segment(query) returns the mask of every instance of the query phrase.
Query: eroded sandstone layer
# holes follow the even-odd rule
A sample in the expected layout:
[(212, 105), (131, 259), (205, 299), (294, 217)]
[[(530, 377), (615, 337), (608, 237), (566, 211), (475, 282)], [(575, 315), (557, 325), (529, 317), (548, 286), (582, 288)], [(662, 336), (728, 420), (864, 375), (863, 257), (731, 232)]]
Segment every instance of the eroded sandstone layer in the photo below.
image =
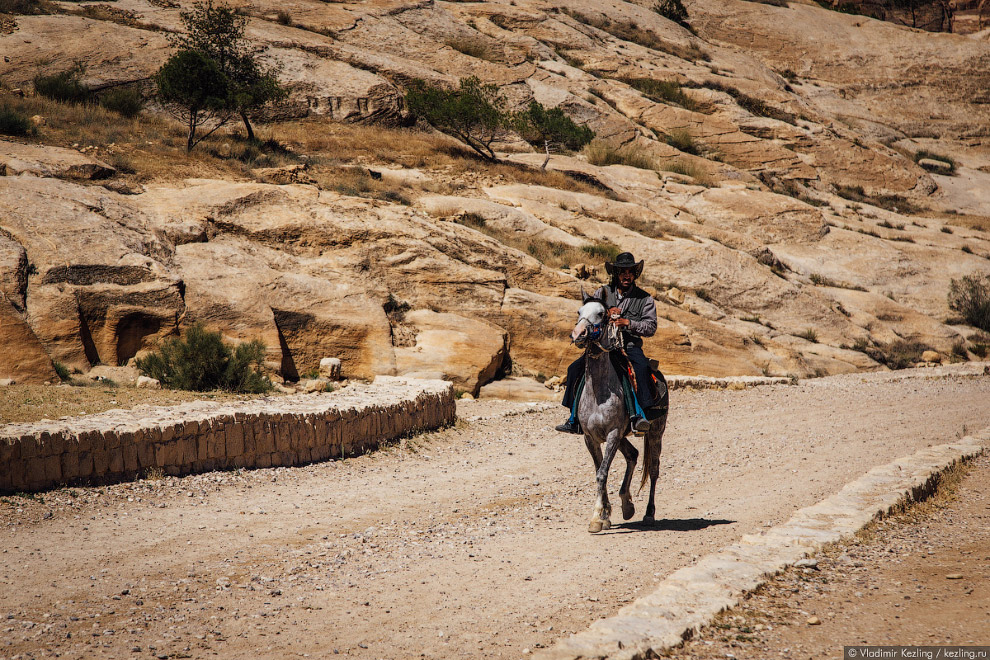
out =
[[(567, 343), (581, 289), (595, 289), (604, 277), (598, 247), (607, 241), (646, 260), (644, 283), (659, 300), (660, 327), (646, 348), (667, 373), (708, 376), (804, 376), (888, 368), (892, 345), (923, 345), (948, 360), (985, 355), (989, 340), (949, 311), (946, 296), (951, 280), (990, 271), (990, 151), (986, 139), (989, 44), (985, 35), (929, 34), (796, 1), (783, 6), (733, 0), (688, 2), (690, 30), (660, 15), (649, 0), (605, 4), (583, 0), (321, 2), (296, 0), (289, 4), (241, 3), (249, 38), (266, 61), (279, 65), (290, 99), (273, 114), (272, 136), (294, 148), (290, 168), (257, 168), (236, 177), (192, 177), (193, 166), (167, 174), (123, 174), (107, 163), (148, 148), (145, 142), (91, 145), (56, 140), (42, 122), (37, 137), (0, 140), (0, 283), (4, 296), (0, 376), (24, 382), (52, 380), (52, 360), (83, 372), (97, 364), (122, 364), (193, 322), (201, 322), (233, 341), (262, 339), (268, 348), (268, 370), (291, 382), (315, 370), (323, 356), (341, 357), (345, 375), (417, 374), (443, 378), (476, 396), (484, 383), (507, 374), (557, 376), (577, 354)], [(637, 158), (611, 166), (585, 154), (554, 154), (543, 172), (544, 156), (514, 137), (498, 145), (503, 170), (479, 160), (455, 167), (432, 154), (413, 155), (402, 94), (412, 78), (449, 85), (468, 75), (497, 84), (514, 110), (534, 100), (564, 110), (614, 149)], [(165, 33), (181, 29), (180, 11), (192, 3), (122, 0), (113, 5), (131, 19), (98, 13), (19, 16), (0, 38), (0, 79), (30, 92), (32, 78), (86, 62), (85, 81), (93, 86), (144, 85), (170, 53)], [(391, 133), (389, 153), (373, 155), (350, 143), (334, 176), (315, 176), (339, 151), (292, 138), (301, 131), (317, 134), (343, 122), (374, 124)], [(923, 150), (955, 160), (955, 173), (925, 171)], [(375, 198), (344, 180), (356, 172), (386, 191)], [(553, 253), (586, 250), (581, 262), (557, 263)], [(670, 84), (666, 98), (642, 83)]]

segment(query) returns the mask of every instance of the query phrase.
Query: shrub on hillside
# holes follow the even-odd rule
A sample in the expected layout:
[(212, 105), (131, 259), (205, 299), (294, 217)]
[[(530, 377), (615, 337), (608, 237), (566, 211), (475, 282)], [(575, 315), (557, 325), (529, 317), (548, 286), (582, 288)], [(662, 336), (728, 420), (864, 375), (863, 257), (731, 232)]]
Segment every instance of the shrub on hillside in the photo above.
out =
[(0, 105), (0, 134), (4, 135), (17, 136), (27, 135), (33, 132), (34, 128), (30, 120), (24, 115), (12, 108), (6, 105)]
[(69, 69), (52, 75), (37, 75), (34, 79), (34, 87), (37, 94), (58, 101), (70, 103), (83, 103), (89, 100), (91, 96), (91, 89), (80, 80), (85, 68), (78, 64)]
[(965, 276), (959, 280), (951, 279), (948, 297), (949, 308), (960, 313), (967, 323), (982, 330), (990, 332), (990, 275), (984, 274), (976, 274)]
[(688, 12), (684, 6), (682, 0), (657, 0), (653, 6), (653, 11), (662, 16), (670, 20), (683, 26), (687, 27)]
[(197, 391), (220, 390), (249, 393), (261, 393), (269, 391), (273, 383), (259, 371), (265, 355), (265, 345), (257, 340), (231, 347), (223, 341), (220, 333), (206, 330), (202, 325), (198, 324), (187, 329), (183, 337), (169, 339), (146, 357), (137, 359), (136, 364), (142, 374), (157, 379), (167, 388)]
[(117, 87), (100, 95), (98, 104), (107, 109), (129, 118), (136, 116), (143, 109), (144, 103), (144, 99), (141, 93), (138, 89), (131, 87)]

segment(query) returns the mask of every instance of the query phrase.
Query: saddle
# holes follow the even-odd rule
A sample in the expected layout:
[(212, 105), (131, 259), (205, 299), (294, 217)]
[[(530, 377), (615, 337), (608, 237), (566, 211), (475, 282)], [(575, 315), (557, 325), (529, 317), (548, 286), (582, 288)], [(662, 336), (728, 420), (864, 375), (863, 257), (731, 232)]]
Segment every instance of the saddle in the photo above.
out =
[[(655, 361), (651, 361), (650, 368), (651, 373), (647, 384), (653, 401), (657, 402), (652, 406), (644, 409), (647, 419), (652, 421), (668, 411), (669, 403), (669, 395), (666, 380), (662, 373), (654, 365)], [(609, 354), (611, 362), (622, 382), (627, 401), (627, 410), (633, 410), (631, 397), (635, 396), (635, 376), (632, 366), (626, 356), (618, 351), (614, 351)]]

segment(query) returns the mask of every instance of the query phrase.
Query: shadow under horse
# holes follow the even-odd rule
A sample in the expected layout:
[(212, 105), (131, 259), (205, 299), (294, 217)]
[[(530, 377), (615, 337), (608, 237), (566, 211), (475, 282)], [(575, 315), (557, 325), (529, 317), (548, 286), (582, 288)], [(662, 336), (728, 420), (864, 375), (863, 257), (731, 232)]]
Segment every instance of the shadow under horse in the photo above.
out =
[[(619, 493), (624, 521), (631, 519), (636, 511), (629, 490), (639, 453), (627, 437), (630, 433), (629, 414), (626, 405), (622, 381), (612, 364), (608, 353), (621, 350), (622, 341), (619, 329), (606, 317), (604, 301), (589, 297), (582, 292), (584, 304), (579, 311), (579, 319), (572, 333), (572, 341), (584, 350), (584, 373), (585, 383), (578, 402), (577, 415), (596, 470), (597, 494), (593, 515), (589, 525), (589, 532), (596, 533), (611, 527), (611, 507), (607, 492), (607, 479), (612, 462), (617, 452), (621, 452), (626, 461), (626, 467)], [(650, 428), (644, 436), (643, 466), (640, 492), (649, 477), (650, 483), (649, 498), (643, 521), (651, 524), (655, 518), (655, 490), (659, 472), (659, 462), (667, 419), (668, 395), (665, 391), (659, 408), (661, 413), (652, 417)]]

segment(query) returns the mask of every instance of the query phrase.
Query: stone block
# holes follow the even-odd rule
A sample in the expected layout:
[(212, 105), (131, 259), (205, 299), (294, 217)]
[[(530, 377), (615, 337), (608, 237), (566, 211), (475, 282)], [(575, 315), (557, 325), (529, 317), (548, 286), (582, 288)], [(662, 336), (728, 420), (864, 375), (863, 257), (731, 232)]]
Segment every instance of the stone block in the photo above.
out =
[(62, 477), (67, 482), (74, 480), (80, 477), (79, 466), (79, 456), (77, 452), (67, 452), (60, 457)]
[(106, 450), (112, 450), (120, 446), (120, 439), (116, 430), (106, 430), (103, 434)]
[(94, 439), (100, 432), (93, 430), (89, 430), (76, 434), (76, 451), (88, 451), (92, 450)]
[(108, 473), (109, 465), (109, 453), (105, 450), (92, 452), (93, 462), (93, 476), (98, 477), (104, 476)]
[(255, 426), (256, 433), (255, 437), (256, 445), (256, 451), (259, 453), (273, 453), (275, 450), (275, 439), (274, 430), (270, 424), (260, 425), (260, 432), (259, 426)]
[(124, 453), (123, 448), (117, 447), (112, 449), (108, 450), (109, 458), (109, 464), (108, 469), (110, 474), (118, 475), (124, 472)]
[(249, 455), (244, 454), (240, 454), (232, 459), (232, 464), (234, 468), (248, 468), (253, 466), (254, 462), (254, 457)]
[(93, 476), (94, 462), (92, 452), (86, 451), (78, 452), (78, 477), (80, 478), (87, 479)]
[(142, 469), (144, 469), (157, 466), (155, 452), (155, 444), (145, 439), (145, 440), (136, 443), (138, 461)]
[(0, 466), (8, 466), (21, 459), (19, 438), (2, 438), (0, 441)]
[(160, 432), (160, 441), (165, 442), (169, 442), (177, 437), (186, 435), (186, 430), (187, 424), (183, 423), (178, 423), (176, 424), (165, 424), (160, 427), (154, 427)]
[(339, 380), (341, 375), (341, 360), (338, 358), (328, 357), (320, 360), (319, 367), (319, 373), (321, 377), (331, 380)]
[(179, 454), (180, 460), (183, 465), (191, 465), (198, 460), (198, 446), (194, 437), (183, 436), (176, 441), (179, 447)]
[(173, 441), (166, 443), (162, 443), (157, 446), (162, 447), (162, 455), (164, 459), (163, 466), (180, 466), (179, 446), (178, 441)]
[(214, 428), (209, 431), (207, 435), (207, 459), (215, 459), (223, 458), (226, 456), (225, 437), (221, 428)]
[(62, 483), (61, 458), (57, 455), (51, 455), (44, 458), (45, 466), (45, 475), (47, 484), (52, 485)]
[(189, 436), (194, 437), (197, 444), (197, 461), (203, 461), (207, 460), (209, 456), (208, 447), (208, 438), (204, 435)]
[(8, 474), (9, 476), (9, 489), (12, 491), (20, 491), (27, 488), (27, 472), (26, 465), (23, 461), (19, 461)]
[(254, 436), (253, 425), (249, 423), (238, 423), (242, 430), (243, 438), (243, 453), (250, 455), (256, 454), (257, 449)]
[(257, 460), (257, 467), (262, 468), (266, 468), (271, 467), (272, 463), (272, 455), (267, 453), (259, 456)]
[(231, 422), (225, 426), (224, 430), (226, 438), (226, 455), (229, 459), (238, 456), (244, 453), (244, 432), (243, 425)]
[(20, 440), (21, 448), (21, 457), (25, 460), (32, 459), (40, 456), (39, 440), (33, 433), (28, 435), (23, 435)]
[(52, 455), (52, 445), (51, 438), (52, 434), (47, 431), (42, 431), (36, 435), (37, 441), (37, 455), (42, 457)]
[(141, 465), (138, 458), (138, 448), (134, 443), (125, 445), (121, 448), (124, 460), (124, 468), (126, 472), (137, 473), (140, 469)]
[(135, 433), (132, 431), (119, 431), (118, 434), (119, 446), (123, 448), (124, 447), (133, 446), (135, 443)]
[(26, 481), (31, 488), (40, 488), (47, 485), (45, 471), (45, 458), (38, 456), (26, 460)]

